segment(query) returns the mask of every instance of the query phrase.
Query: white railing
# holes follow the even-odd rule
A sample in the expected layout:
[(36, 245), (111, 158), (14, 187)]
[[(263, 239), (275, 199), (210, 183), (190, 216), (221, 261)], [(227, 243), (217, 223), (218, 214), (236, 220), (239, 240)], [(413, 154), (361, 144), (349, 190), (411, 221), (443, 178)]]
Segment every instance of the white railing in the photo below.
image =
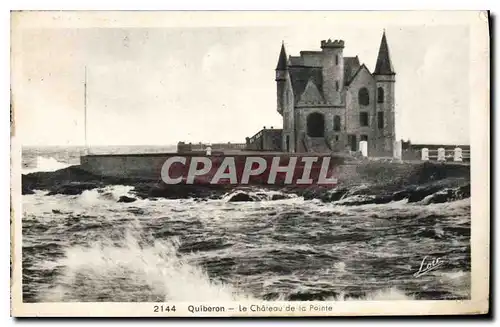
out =
[(450, 161), (461, 162), (470, 160), (470, 150), (464, 150), (458, 147), (457, 148), (451, 149), (440, 148), (431, 150), (427, 148), (421, 148), (421, 160), (426, 161), (434, 160), (441, 161)]

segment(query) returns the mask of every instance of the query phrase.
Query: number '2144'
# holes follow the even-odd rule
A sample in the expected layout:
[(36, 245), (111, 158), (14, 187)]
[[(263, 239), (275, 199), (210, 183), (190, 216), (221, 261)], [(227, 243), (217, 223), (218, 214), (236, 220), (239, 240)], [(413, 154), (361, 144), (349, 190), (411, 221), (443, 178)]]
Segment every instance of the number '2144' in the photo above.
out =
[(176, 310), (175, 305), (173, 306), (159, 305), (155, 305), (154, 308), (154, 312), (175, 312)]

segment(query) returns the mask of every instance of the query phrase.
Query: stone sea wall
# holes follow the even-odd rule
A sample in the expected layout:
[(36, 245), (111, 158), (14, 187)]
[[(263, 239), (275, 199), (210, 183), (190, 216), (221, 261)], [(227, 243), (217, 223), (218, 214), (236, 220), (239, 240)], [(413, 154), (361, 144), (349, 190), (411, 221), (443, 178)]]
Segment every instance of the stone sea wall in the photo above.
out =
[[(466, 164), (449, 162), (423, 162), (419, 161), (403, 162), (349, 161), (341, 157), (332, 158), (331, 163), (334, 167), (335, 175), (339, 180), (339, 184), (346, 185), (389, 183), (406, 184), (418, 184), (434, 180), (452, 177), (464, 177), (469, 178), (470, 172), (470, 165)], [(183, 154), (136, 154), (132, 155), (94, 155), (81, 157), (80, 169), (97, 176), (103, 176), (122, 179), (132, 179), (158, 181), (161, 177), (161, 170), (164, 163), (168, 158)], [(211, 156), (214, 167), (219, 166), (225, 156)], [(246, 159), (247, 155), (238, 155), (236, 161)], [(263, 157), (272, 158), (272, 154), (267, 154)], [(288, 156), (280, 155), (285, 161)]]
[[(40, 172), (22, 175), (22, 194), (31, 194), (36, 190), (48, 190), (47, 195), (61, 194), (76, 195), (88, 190), (102, 188), (109, 185), (128, 185), (133, 187), (133, 197), (125, 197), (118, 202), (131, 202), (141, 198), (164, 198), (177, 199), (181, 198), (212, 199), (230, 198), (230, 201), (261, 201), (261, 193), (266, 190), (275, 192), (270, 201), (295, 195), (302, 196), (306, 199), (319, 199), (325, 202), (333, 202), (345, 205), (378, 204), (406, 199), (410, 202), (424, 201), (428, 203), (446, 202), (470, 197), (470, 166), (466, 164), (443, 162), (412, 162), (400, 163), (367, 161), (349, 162), (334, 162), (334, 171), (338, 179), (338, 185), (269, 185), (255, 181), (245, 186), (206, 183), (167, 185), (159, 178), (162, 165), (170, 155), (160, 155), (110, 155), (82, 157), (82, 165), (69, 167), (53, 172)], [(213, 159), (220, 164), (224, 156)]]

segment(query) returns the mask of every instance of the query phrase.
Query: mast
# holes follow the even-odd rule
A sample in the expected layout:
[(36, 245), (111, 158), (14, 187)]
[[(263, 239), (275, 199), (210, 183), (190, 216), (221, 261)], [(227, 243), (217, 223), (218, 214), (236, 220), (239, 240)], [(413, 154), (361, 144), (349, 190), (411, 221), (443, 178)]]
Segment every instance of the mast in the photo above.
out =
[(85, 65), (85, 69), (84, 86), (84, 132), (85, 148), (86, 152), (88, 152), (87, 133), (87, 68)]

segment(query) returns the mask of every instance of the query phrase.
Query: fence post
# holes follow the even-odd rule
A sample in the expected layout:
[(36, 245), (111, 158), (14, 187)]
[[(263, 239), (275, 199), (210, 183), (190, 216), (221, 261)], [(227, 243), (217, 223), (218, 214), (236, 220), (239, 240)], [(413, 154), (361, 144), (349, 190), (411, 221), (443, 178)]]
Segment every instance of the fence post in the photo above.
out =
[(454, 149), (454, 161), (458, 162), (462, 162), (463, 160), (462, 149), (458, 147)]
[(421, 151), (421, 160), (426, 161), (430, 160), (429, 159), (429, 149), (427, 148), (422, 148)]
[(402, 145), (401, 141), (394, 141), (393, 146), (393, 157), (398, 160), (401, 160), (402, 158)]
[(367, 157), (368, 155), (368, 142), (366, 141), (360, 141), (359, 144), (359, 148), (363, 157)]
[(437, 159), (439, 161), (446, 161), (446, 153), (444, 148), (438, 148)]

